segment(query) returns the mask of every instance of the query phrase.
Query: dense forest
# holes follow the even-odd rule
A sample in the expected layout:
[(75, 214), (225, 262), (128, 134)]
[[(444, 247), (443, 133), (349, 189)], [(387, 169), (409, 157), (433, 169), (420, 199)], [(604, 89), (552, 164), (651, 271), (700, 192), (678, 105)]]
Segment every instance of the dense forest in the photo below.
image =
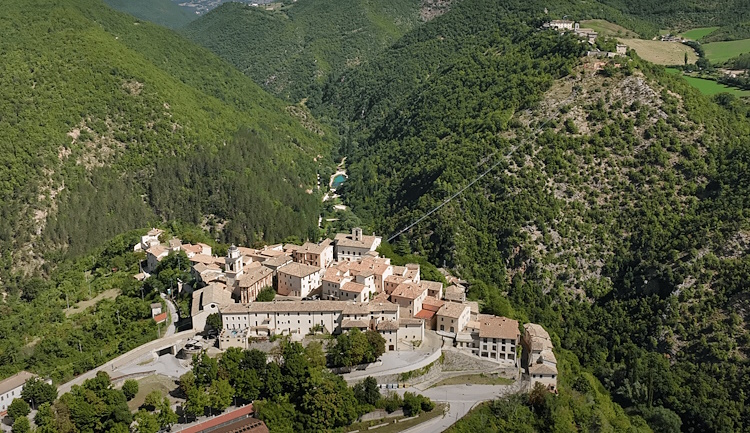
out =
[(175, 29), (185, 26), (197, 17), (189, 8), (180, 6), (175, 2), (171, 0), (102, 0), (111, 8), (166, 27)]
[(745, 292), (747, 218), (746, 161), (749, 149), (747, 106), (725, 94), (711, 102), (684, 83), (633, 56), (622, 66), (609, 65), (595, 75), (579, 61), (580, 45), (568, 38), (536, 31), (537, 14), (533, 2), (523, 4), (528, 23), (504, 19), (508, 5), (466, 0), (445, 15), (413, 31), (368, 64), (331, 81), (324, 96), (325, 114), (351, 121), (339, 153), (348, 157), (350, 177), (343, 187), (346, 203), (378, 232), (393, 233), (432, 209), (480, 174), (491, 169), (481, 181), (405, 234), (412, 248), (437, 263), (445, 263), (475, 282), (472, 295), (482, 300), (487, 311), (539, 322), (550, 328), (628, 412), (648, 419), (653, 410), (678, 416), (684, 431), (738, 431), (747, 426), (746, 398), (736, 383), (748, 384), (748, 339)]
[[(744, 389), (750, 387), (748, 312), (750, 225), (750, 106), (728, 94), (704, 97), (682, 80), (634, 55), (597, 65), (581, 57), (586, 48), (571, 36), (539, 30), (544, 19), (567, 17), (608, 19), (650, 38), (662, 27), (723, 26), (708, 37), (742, 37), (748, 2), (604, 0), (600, 3), (462, 0), (429, 21), (420, 16), (421, 3), (315, 0), (284, 3), (274, 12), (228, 3), (189, 25), (183, 33), (216, 53), (197, 46), (179, 34), (107, 8), (97, 0), (67, 0), (51, 5), (39, 0), (20, 0), (8, 5), (0, 21), (0, 135), (4, 148), (0, 178), (0, 252), (4, 295), (0, 308), (0, 378), (24, 368), (63, 381), (157, 335), (147, 309), (177, 270), (167, 265), (143, 285), (132, 278), (140, 258), (129, 249), (142, 231), (126, 231), (169, 219), (190, 224), (189, 234), (205, 241), (254, 243), (317, 238), (321, 195), (316, 186), (344, 156), (349, 177), (339, 192), (354, 213), (348, 220), (389, 235), (444, 203), (427, 218), (381, 249), (397, 263), (417, 260), (437, 280), (436, 263), (471, 281), (470, 297), (479, 300), (483, 311), (544, 324), (555, 342), (563, 370), (557, 398), (536, 391), (483, 406), (455, 427), (454, 432), (473, 431), (479, 424), (498, 431), (588, 430), (593, 431), (749, 431), (750, 409)], [(259, 404), (260, 416), (278, 431), (295, 431), (320, 422), (332, 430), (346, 425), (363, 409), (364, 388), (352, 390), (322, 371), (320, 358), (287, 345), (292, 364), (287, 397)], [(224, 376), (200, 384), (223, 395), (239, 386)], [(238, 388), (264, 400), (263, 371)], [(337, 396), (328, 418), (313, 403), (316, 393)], [(121, 406), (103, 377), (90, 391)], [(74, 305), (108, 292), (83, 315)], [(173, 223), (170, 231), (182, 235), (188, 226)], [(278, 100), (262, 87), (294, 103)]]
[(418, 0), (395, 1), (355, 0), (344, 2), (336, 0), (304, 0), (296, 2), (287, 2), (279, 9), (268, 11), (261, 7), (254, 7), (240, 3), (225, 3), (181, 30), (188, 38), (208, 48), (231, 63), (270, 91), (296, 102), (320, 92), (321, 84), (330, 76), (358, 65), (389, 46), (410, 29), (418, 25), (420, 21)]
[[(243, 221), (234, 233), (242, 232), (242, 238), (251, 239), (265, 233), (269, 241), (278, 234), (306, 236), (316, 219), (316, 202), (308, 192), (315, 189), (317, 172), (327, 167), (317, 156), (327, 154), (333, 136), (307, 116), (303, 108), (286, 106), (216, 56), (168, 30), (109, 9), (97, 0), (66, 0), (52, 5), (34, 0), (24, 0), (7, 5), (0, 28), (4, 58), (0, 73), (0, 135), (4, 148), (0, 182), (2, 265), (6, 272), (12, 264), (33, 271), (52, 253), (80, 254), (125, 230), (143, 226), (149, 221), (189, 214), (192, 222), (210, 214), (225, 222), (234, 216), (225, 203), (237, 200), (245, 214), (271, 214), (275, 218)], [(195, 196), (189, 204), (178, 202), (185, 180), (164, 182), (193, 167), (189, 164), (205, 155), (216, 155), (217, 162), (196, 171), (208, 188), (227, 186), (220, 203), (209, 203), (205, 195)], [(252, 171), (233, 166), (241, 184), (227, 185), (231, 180), (215, 165), (232, 157), (236, 164), (248, 164), (261, 154), (267, 164)], [(268, 185), (275, 177), (271, 173), (287, 173), (274, 186), (274, 203), (268, 192), (252, 185)], [(157, 197), (148, 193), (158, 188)]]
[(625, 13), (654, 23), (664, 28), (682, 28), (687, 29), (696, 27), (728, 25), (746, 21), (750, 18), (750, 6), (745, 0), (720, 0), (709, 2), (698, 0), (667, 0), (656, 2), (649, 0), (600, 0), (600, 2), (615, 8)]

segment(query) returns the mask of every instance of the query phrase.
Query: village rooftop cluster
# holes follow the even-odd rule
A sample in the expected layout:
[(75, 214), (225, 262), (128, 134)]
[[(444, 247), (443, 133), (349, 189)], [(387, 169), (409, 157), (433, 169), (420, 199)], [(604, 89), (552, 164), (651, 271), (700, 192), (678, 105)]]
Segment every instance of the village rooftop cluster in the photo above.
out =
[[(466, 301), (466, 282), (446, 273), (447, 288), (440, 282), (421, 279), (420, 264), (393, 265), (389, 258), (381, 257), (377, 251), (383, 239), (374, 235), (364, 235), (361, 228), (354, 228), (351, 233), (342, 233), (318, 243), (272, 245), (259, 249), (231, 245), (225, 257), (215, 257), (207, 244), (184, 244), (174, 237), (163, 245), (159, 239), (163, 232), (152, 228), (133, 249), (146, 252), (146, 269), (136, 278), (146, 278), (171, 251), (185, 251), (197, 286), (192, 293), (191, 315), (194, 329), (203, 331), (209, 314), (221, 313), (223, 329), (218, 337), (221, 351), (231, 347), (247, 349), (253, 339), (282, 335), (298, 341), (307, 335), (318, 333), (338, 334), (353, 329), (377, 331), (384, 339), (386, 352), (411, 349), (423, 340), (426, 331), (434, 331), (449, 345), (475, 357), (518, 368), (519, 344), (524, 348), (522, 365), (531, 382), (541, 382), (551, 390), (556, 388), (557, 369), (549, 335), (539, 325), (527, 324), (522, 338), (517, 320), (479, 313), (478, 302)], [(258, 295), (265, 287), (272, 287), (278, 294), (272, 302), (255, 302)]]

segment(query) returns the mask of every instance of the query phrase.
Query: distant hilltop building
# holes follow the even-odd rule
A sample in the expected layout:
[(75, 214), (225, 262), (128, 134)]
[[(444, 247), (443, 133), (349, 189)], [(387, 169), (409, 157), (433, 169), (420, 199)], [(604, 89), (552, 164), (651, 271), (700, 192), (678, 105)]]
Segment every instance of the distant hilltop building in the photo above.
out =
[(576, 30), (578, 28), (578, 24), (573, 21), (569, 20), (552, 20), (546, 24), (545, 23), (545, 27), (554, 29), (559, 30), (573, 30), (575, 25)]

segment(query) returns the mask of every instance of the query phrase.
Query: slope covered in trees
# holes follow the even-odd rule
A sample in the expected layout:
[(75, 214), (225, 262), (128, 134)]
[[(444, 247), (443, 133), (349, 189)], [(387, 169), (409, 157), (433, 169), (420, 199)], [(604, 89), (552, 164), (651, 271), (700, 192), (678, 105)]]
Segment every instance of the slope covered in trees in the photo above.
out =
[(223, 4), (189, 25), (182, 31), (185, 35), (227, 60), (258, 83), (274, 93), (296, 102), (315, 94), (328, 76), (366, 61), (376, 53), (388, 47), (401, 36), (421, 22), (419, 12), (420, 0), (383, 0), (301, 0), (284, 4), (281, 9), (271, 11), (238, 3)]
[[(681, 81), (636, 58), (609, 64), (597, 75), (580, 58), (582, 46), (570, 38), (537, 30), (540, 6), (528, 1), (518, 5), (477, 0), (466, 0), (445, 15), (413, 31), (372, 62), (331, 82), (324, 99), (333, 113), (352, 122), (340, 152), (348, 158), (349, 178), (342, 189), (348, 205), (378, 233), (393, 233), (428, 212), (486, 170), (488, 175), (404, 235), (418, 253), (455, 268), (462, 276), (479, 282), (471, 290), (488, 311), (542, 323), (560, 338), (562, 347), (571, 350), (627, 410), (648, 418), (656, 411), (670, 419), (676, 412), (684, 431), (740, 431), (747, 426), (746, 396), (738, 389), (748, 385), (750, 342), (746, 324), (747, 202), (748, 108), (725, 94), (711, 102)], [(514, 20), (504, 20), (515, 6)]]
[(600, 0), (600, 2), (632, 15), (654, 23), (665, 28), (680, 28), (687, 29), (695, 27), (701, 27), (732, 24), (747, 20), (750, 5), (746, 1), (740, 0), (720, 0), (708, 2), (700, 0), (668, 0), (656, 2), (649, 0)]
[(179, 5), (171, 0), (103, 0), (107, 5), (116, 10), (128, 13), (138, 18), (152, 22), (166, 27), (175, 29), (186, 25), (198, 17), (188, 9)]
[[(316, 185), (317, 155), (327, 154), (326, 132), (307, 119), (301, 123), (304, 110), (281, 103), (219, 58), (170, 31), (107, 8), (99, 0), (67, 0), (53, 4), (36, 0), (23, 0), (6, 5), (0, 27), (4, 60), (0, 69), (0, 137), (3, 149), (0, 189), (2, 261), (6, 269), (13, 263), (32, 269), (56, 251), (79, 254), (117, 234), (151, 220), (177, 216), (198, 222), (209, 213), (219, 224), (233, 220), (233, 236), (250, 240), (262, 233), (273, 239), (277, 233), (306, 235), (315, 222), (319, 200), (307, 192)], [(239, 220), (243, 216), (262, 214), (274, 217)], [(218, 162), (206, 165), (211, 154)], [(204, 188), (190, 191), (198, 181)], [(234, 163), (220, 166), (230, 157)]]

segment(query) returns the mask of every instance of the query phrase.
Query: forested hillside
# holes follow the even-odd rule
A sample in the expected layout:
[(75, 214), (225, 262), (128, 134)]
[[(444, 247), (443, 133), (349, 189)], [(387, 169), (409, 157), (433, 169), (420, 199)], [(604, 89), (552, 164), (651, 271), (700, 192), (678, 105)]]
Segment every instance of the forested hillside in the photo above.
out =
[(615, 400), (632, 413), (682, 426), (683, 431), (744, 431), (749, 414), (742, 388), (748, 386), (750, 341), (747, 329), (748, 218), (747, 160), (750, 155), (748, 108), (726, 94), (711, 102), (684, 83), (636, 58), (611, 63), (596, 75), (580, 58), (582, 46), (570, 38), (536, 30), (542, 8), (532, 2), (498, 4), (482, 0), (466, 0), (446, 14), (412, 32), (368, 64), (330, 82), (324, 98), (333, 116), (349, 119), (351, 128), (341, 148), (351, 174), (343, 189), (348, 205), (378, 232), (392, 233), (434, 208), (486, 170), (488, 175), (401, 237), (419, 253), (455, 268), (461, 275), (475, 281), (472, 295), (482, 300), (486, 311), (544, 323), (604, 384)]
[(103, 0), (107, 5), (116, 10), (128, 13), (138, 18), (149, 21), (167, 27), (175, 29), (185, 25), (198, 17), (188, 9), (179, 5), (171, 0)]
[(727, 25), (747, 21), (750, 13), (750, 4), (743, 0), (718, 0), (709, 2), (701, 0), (667, 0), (663, 1), (639, 0), (600, 0), (600, 2), (613, 7), (626, 13), (655, 23), (665, 28), (682, 28), (687, 29), (695, 27)]
[[(325, 134), (299, 107), (287, 107), (219, 58), (170, 31), (108, 9), (99, 0), (67, 0), (53, 4), (37, 0), (23, 0), (6, 5), (0, 21), (0, 37), (4, 60), (0, 69), (0, 146), (4, 146), (0, 185), (2, 262), (6, 271), (13, 264), (31, 270), (56, 251), (78, 254), (125, 230), (146, 225), (149, 221), (177, 216), (200, 224), (208, 214), (210, 222), (226, 226), (236, 239), (251, 242), (262, 235), (268, 240), (296, 234), (304, 237), (315, 226), (320, 199), (311, 194), (320, 164), (317, 155), (328, 153)], [(231, 157), (233, 164), (223, 164)]]
[(296, 2), (286, 3), (278, 10), (268, 11), (263, 8), (236, 3), (223, 4), (189, 25), (183, 31), (189, 38), (211, 50), (234, 65), (262, 86), (274, 93), (296, 102), (320, 92), (320, 85), (333, 73), (359, 65), (389, 46), (401, 36), (421, 22), (419, 0), (301, 0)]

